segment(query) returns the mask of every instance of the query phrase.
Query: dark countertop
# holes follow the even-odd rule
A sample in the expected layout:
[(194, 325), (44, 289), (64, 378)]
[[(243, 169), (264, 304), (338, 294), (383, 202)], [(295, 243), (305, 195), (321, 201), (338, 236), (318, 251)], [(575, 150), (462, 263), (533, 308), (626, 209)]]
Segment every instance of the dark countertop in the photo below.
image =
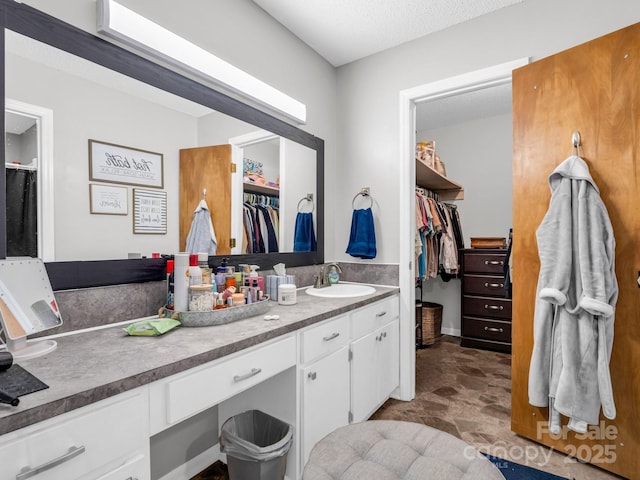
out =
[[(393, 295), (399, 292), (399, 287), (375, 286), (376, 293), (354, 298), (320, 298), (307, 295), (302, 288), (297, 291), (297, 305), (281, 306), (273, 301), (267, 313), (224, 325), (205, 327), (180, 327), (160, 337), (128, 336), (120, 326), (78, 333), (56, 338), (58, 345), (54, 351), (40, 357), (16, 362), (49, 386), (48, 389), (22, 396), (18, 408), (0, 403), (0, 436), (13, 431), (156, 381), (278, 337)], [(280, 315), (278, 320), (264, 321), (264, 315)]]

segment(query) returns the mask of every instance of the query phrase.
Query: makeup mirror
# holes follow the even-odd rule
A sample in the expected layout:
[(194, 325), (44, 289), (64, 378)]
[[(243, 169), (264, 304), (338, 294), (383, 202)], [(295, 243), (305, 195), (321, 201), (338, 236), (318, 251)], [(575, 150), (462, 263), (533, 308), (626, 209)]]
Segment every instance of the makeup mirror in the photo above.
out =
[(61, 325), (62, 322), (44, 263), (38, 258), (16, 257), (9, 260), (0, 260), (0, 322), (6, 343), (6, 349), (12, 354), (15, 359), (27, 359), (45, 354), (56, 348), (56, 341), (48, 339), (36, 339), (27, 341), (27, 336), (33, 335)]

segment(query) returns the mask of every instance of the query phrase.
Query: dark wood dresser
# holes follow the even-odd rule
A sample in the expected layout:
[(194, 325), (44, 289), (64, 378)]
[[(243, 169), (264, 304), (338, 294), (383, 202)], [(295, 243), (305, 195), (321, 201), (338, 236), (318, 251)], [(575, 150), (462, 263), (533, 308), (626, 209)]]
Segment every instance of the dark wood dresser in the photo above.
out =
[(462, 260), (462, 303), (461, 310), (462, 314), (461, 325), (462, 334), (461, 345), (465, 347), (471, 347), (488, 349), (506, 352), (511, 352), (511, 316), (512, 310), (511, 299), (507, 297), (504, 273), (504, 265), (507, 260), (507, 249), (464, 249), (459, 252)]

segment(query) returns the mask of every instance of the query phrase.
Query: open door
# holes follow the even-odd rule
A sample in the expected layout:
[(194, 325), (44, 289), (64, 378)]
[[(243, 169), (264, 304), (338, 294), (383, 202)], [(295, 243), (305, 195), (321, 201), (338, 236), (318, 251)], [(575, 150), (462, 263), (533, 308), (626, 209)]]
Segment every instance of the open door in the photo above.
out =
[(185, 251), (187, 238), (193, 218), (193, 214), (202, 197), (203, 189), (206, 189), (206, 200), (210, 211), (217, 242), (217, 255), (229, 255), (231, 251), (230, 243), (231, 233), (231, 182), (232, 166), (231, 145), (225, 144), (215, 146), (199, 147), (180, 150), (179, 211), (180, 251)]
[[(640, 157), (640, 23), (520, 68), (513, 73), (513, 197), (514, 209), (513, 282), (512, 431), (630, 479), (640, 479), (640, 329), (640, 291), (637, 280), (640, 269), (640, 187), (638, 165)], [(616, 240), (616, 269), (619, 291), (615, 320), (615, 335), (610, 366), (617, 416), (613, 421), (603, 418), (598, 428), (590, 427), (588, 438), (566, 430), (558, 437), (551, 438), (547, 428), (548, 410), (530, 406), (528, 402), (528, 374), (533, 342), (533, 319), (539, 263), (535, 232), (548, 208), (550, 197), (548, 175), (572, 152), (572, 133), (578, 129), (582, 138), (582, 154), (598, 187), (611, 219)]]

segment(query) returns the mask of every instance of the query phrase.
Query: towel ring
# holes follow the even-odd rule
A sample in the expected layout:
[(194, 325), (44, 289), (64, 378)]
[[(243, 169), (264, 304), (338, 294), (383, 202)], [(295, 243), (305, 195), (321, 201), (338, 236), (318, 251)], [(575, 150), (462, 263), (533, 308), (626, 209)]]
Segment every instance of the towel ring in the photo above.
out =
[(298, 203), (297, 208), (297, 210), (300, 214), (300, 207), (303, 202), (307, 201), (311, 203), (311, 212), (306, 212), (309, 213), (313, 213), (315, 209), (315, 205), (313, 201), (312, 202), (312, 198), (310, 195), (306, 195), (308, 196), (302, 198)]
[(360, 196), (362, 196), (369, 199), (370, 203), (368, 207), (366, 208), (370, 208), (373, 206), (373, 202), (372, 197), (368, 194), (363, 192), (359, 192), (353, 197), (352, 204), (352, 208), (355, 209), (355, 203), (356, 199)]

